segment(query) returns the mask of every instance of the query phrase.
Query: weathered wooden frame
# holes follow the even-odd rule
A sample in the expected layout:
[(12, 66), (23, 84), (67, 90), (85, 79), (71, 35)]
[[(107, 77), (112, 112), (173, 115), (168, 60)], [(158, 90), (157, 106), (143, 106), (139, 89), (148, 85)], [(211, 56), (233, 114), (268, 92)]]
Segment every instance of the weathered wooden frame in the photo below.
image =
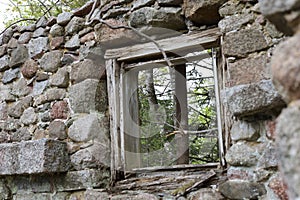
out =
[[(127, 64), (133, 61), (136, 61), (147, 58), (159, 57), (162, 53), (153, 42), (150, 42), (145, 44), (139, 44), (132, 46), (115, 49), (110, 49), (106, 51), (105, 57), (106, 61), (107, 81), (108, 94), (109, 102), (110, 122), (111, 150), (111, 171), (112, 181), (118, 180), (124, 178), (124, 173), (126, 169), (124, 136), (124, 129), (128, 127), (125, 122), (127, 114), (125, 112), (124, 105), (130, 104), (128, 98), (128, 94), (133, 94), (135, 91), (124, 91), (124, 84), (130, 84), (131, 88), (137, 88), (137, 81), (134, 80), (133, 76), (129, 78), (124, 76), (125, 70), (131, 70), (135, 68), (139, 70), (153, 67), (159, 64), (167, 64), (165, 59), (145, 62), (133, 65)], [(201, 48), (206, 49), (220, 46), (219, 41), (221, 34), (218, 28), (216, 28), (188, 35), (183, 35), (156, 41), (165, 52), (167, 53), (171, 52), (180, 54), (180, 52), (193, 52), (191, 51)], [(220, 101), (217, 101), (219, 127), (218, 130), (219, 134), (220, 164), (224, 166), (225, 165), (221, 118), (221, 106)], [(174, 64), (181, 64), (185, 62), (185, 58), (175, 58), (169, 60)], [(219, 97), (219, 88), (223, 86), (216, 82), (215, 89), (217, 97)], [(218, 72), (216, 61), (214, 64), (214, 73)], [(206, 55), (198, 55), (193, 59), (198, 59)], [(131, 113), (132, 116), (138, 117), (135, 113)], [(129, 125), (129, 128), (134, 128), (134, 126)]]

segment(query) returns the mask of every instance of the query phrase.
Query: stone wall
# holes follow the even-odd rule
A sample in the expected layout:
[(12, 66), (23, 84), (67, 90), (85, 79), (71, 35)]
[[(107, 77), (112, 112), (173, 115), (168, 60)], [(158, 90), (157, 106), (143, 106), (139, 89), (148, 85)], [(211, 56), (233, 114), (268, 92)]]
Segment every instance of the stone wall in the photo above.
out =
[[(217, 187), (218, 191), (210, 189), (202, 190), (198, 193), (181, 198), (196, 199), (224, 199), (287, 199), (285, 191), (286, 186), (278, 172), (278, 162), (275, 143), (275, 120), (285, 104), (271, 82), (270, 61), (274, 48), (284, 37), (261, 13), (261, 4), (254, 0), (212, 0), (208, 1), (196, 0), (102, 0), (93, 8), (94, 2), (89, 2), (81, 8), (49, 19), (42, 18), (33, 25), (11, 27), (0, 36), (0, 159), (0, 199), (112, 199), (129, 198), (122, 196), (111, 197), (104, 190), (109, 184), (110, 149), (109, 120), (104, 54), (105, 49), (125, 46), (137, 40), (138, 36), (131, 30), (122, 28), (113, 29), (99, 21), (104, 19), (110, 26), (130, 25), (142, 32), (155, 37), (159, 37), (156, 27), (183, 33), (191, 33), (218, 26), (222, 34), (221, 42), (223, 62), (222, 68), (223, 84), (222, 98), (224, 109), (227, 149), (226, 155), (228, 180)], [(138, 194), (131, 199), (158, 199), (156, 195)]]

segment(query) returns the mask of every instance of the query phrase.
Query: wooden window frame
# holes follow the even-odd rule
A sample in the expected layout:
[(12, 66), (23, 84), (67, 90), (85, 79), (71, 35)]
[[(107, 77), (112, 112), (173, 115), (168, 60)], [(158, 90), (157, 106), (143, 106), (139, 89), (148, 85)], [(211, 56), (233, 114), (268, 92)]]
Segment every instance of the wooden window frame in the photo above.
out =
[[(125, 175), (126, 165), (125, 155), (124, 132), (125, 129), (135, 129), (135, 126), (126, 124), (126, 116), (130, 115), (133, 119), (138, 117), (137, 111), (123, 108), (125, 104), (134, 104), (138, 102), (129, 102), (128, 96), (130, 96), (136, 91), (131, 91), (138, 87), (134, 70), (132, 70), (133, 75), (128, 78), (125, 74), (125, 68), (123, 63), (129, 63), (133, 61), (142, 60), (146, 58), (151, 58), (161, 56), (161, 52), (153, 42), (143, 44), (138, 44), (126, 47), (114, 49), (108, 49), (105, 54), (107, 78), (108, 97), (109, 101), (110, 125), (111, 149), (111, 176), (113, 181), (124, 179)], [(192, 34), (182, 35), (175, 37), (160, 40), (156, 41), (165, 52), (192, 52), (201, 46), (204, 49), (220, 47), (220, 38), (221, 34), (218, 28), (215, 28)], [(220, 95), (221, 82), (216, 82), (215, 87), (217, 110), (219, 153), (221, 166), (225, 166), (224, 149), (222, 127)], [(165, 60), (161, 59), (140, 64), (130, 65), (126, 65), (126, 70), (131, 68), (146, 69), (153, 67), (158, 64), (162, 64), (167, 65)], [(182, 64), (187, 61), (183, 58), (170, 59), (173, 65)], [(217, 67), (222, 65), (216, 64), (216, 59), (214, 59), (214, 74), (218, 74), (217, 81), (221, 76), (217, 72), (223, 71)], [(124, 84), (132, 87), (126, 87), (132, 89), (124, 90)], [(132, 148), (139, 148), (133, 144)], [(217, 54), (213, 52), (213, 56), (217, 56)], [(129, 111), (130, 113), (125, 113)]]

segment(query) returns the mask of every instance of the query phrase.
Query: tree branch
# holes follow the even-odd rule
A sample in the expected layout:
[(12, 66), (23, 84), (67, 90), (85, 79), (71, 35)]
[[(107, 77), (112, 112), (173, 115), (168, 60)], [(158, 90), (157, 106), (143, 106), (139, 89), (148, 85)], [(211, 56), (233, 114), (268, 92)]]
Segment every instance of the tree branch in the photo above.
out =
[(167, 63), (169, 67), (172, 67), (173, 65), (169, 59), (168, 58), (166, 53), (162, 48), (158, 42), (153, 39), (149, 36), (143, 33), (129, 25), (130, 26), (122, 25), (114, 26), (101, 19), (100, 18), (100, 22), (108, 26), (109, 28), (114, 29), (120, 29), (122, 28), (131, 30), (137, 34), (138, 35), (148, 40), (149, 41), (154, 43), (157, 48), (162, 54), (164, 59)]
[(22, 19), (15, 22), (11, 24), (3, 30), (0, 34), (1, 35), (8, 29), (14, 25), (24, 21), (35, 21), (38, 19), (32, 18), (25, 18), (27, 19)]

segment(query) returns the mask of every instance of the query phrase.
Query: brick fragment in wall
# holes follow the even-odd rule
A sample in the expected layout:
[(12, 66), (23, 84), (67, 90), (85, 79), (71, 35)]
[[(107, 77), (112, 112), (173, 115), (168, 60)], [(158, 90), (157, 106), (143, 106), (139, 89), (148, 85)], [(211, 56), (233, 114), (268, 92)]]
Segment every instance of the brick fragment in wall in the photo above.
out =
[(0, 164), (0, 174), (3, 175), (26, 174), (49, 173), (58, 172), (64, 172), (68, 170), (70, 166), (70, 164), (66, 146), (66, 144), (61, 142), (56, 141), (47, 139), (40, 140), (30, 141), (25, 142), (6, 144), (0, 144), (0, 153), (2, 162)]
[(37, 62), (32, 59), (27, 59), (29, 60), (26, 60), (24, 64), (22, 66), (21, 70), (22, 74), (25, 78), (29, 79), (33, 77), (34, 77), (37, 72), (38, 68), (39, 67)]
[(50, 115), (51, 119), (67, 119), (69, 115), (69, 106), (67, 102), (65, 101), (58, 101), (54, 103), (51, 108)]
[(226, 0), (213, 0), (209, 1), (191, 0), (184, 0), (183, 8), (185, 15), (185, 17), (189, 19), (195, 23), (201, 25), (208, 25), (217, 24), (220, 19), (220, 16), (218, 12), (219, 8), (222, 4), (226, 2)]
[(223, 104), (228, 106), (229, 109), (233, 115), (241, 117), (244, 116), (248, 116), (257, 114), (261, 113), (268, 114), (268, 112), (272, 112), (273, 109), (279, 109), (285, 106), (285, 104), (280, 95), (275, 89), (273, 85), (271, 80), (264, 80), (257, 83), (253, 84), (240, 85), (225, 89), (222, 94), (223, 100)]
[[(133, 31), (126, 29), (112, 29), (107, 26), (108, 25), (100, 24), (96, 24), (94, 30), (95, 28), (95, 37), (97, 42), (98, 42), (104, 47), (108, 49), (110, 48), (126, 46), (136, 43), (136, 42), (139, 38)], [(127, 25), (127, 24), (115, 19), (108, 19), (106, 22), (112, 26)]]
[(251, 28), (253, 29), (246, 29), (235, 32), (232, 32), (225, 35), (222, 50), (223, 48), (223, 53), (228, 56), (245, 57), (247, 56), (247, 54), (265, 49), (268, 47), (268, 44), (265, 38), (265, 37), (261, 31)]

